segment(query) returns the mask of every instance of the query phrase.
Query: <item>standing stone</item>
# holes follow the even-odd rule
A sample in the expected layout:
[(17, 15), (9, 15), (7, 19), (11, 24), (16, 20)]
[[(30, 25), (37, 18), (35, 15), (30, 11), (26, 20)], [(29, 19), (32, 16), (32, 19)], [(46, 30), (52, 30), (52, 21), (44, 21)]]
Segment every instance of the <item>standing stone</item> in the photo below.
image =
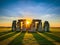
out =
[(20, 22), (20, 30), (22, 31), (26, 31), (26, 26), (25, 28), (26, 22), (25, 23), (26, 20), (25, 19), (21, 19), (19, 20)]
[(31, 29), (32, 27), (32, 32), (36, 32), (36, 30), (35, 25), (36, 27), (35, 22), (34, 20), (32, 25)]
[(20, 28), (21, 24), (20, 26), (20, 21), (18, 19), (17, 26), (17, 30), (15, 31), (21, 31)]
[(26, 29), (26, 20), (22, 20), (23, 24), (22, 27), (22, 31), (24, 31), (25, 33)]
[(49, 32), (49, 27), (50, 29), (49, 23), (50, 22), (46, 21), (45, 20), (43, 29), (45, 32)]
[(12, 24), (12, 31), (16, 31), (16, 20), (14, 20)]
[(41, 19), (38, 24), (38, 31), (41, 32), (42, 32), (42, 24)]
[(31, 29), (27, 31), (30, 32), (36, 32), (35, 25), (35, 21), (33, 20), (31, 25), (30, 27)]

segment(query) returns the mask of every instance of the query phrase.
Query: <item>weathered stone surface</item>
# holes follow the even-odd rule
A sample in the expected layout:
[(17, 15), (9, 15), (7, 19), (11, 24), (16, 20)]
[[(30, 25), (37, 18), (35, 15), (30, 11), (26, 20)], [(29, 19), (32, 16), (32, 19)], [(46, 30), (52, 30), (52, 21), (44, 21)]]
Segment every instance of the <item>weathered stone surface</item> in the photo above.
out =
[(12, 31), (16, 31), (16, 21), (15, 19), (12, 23)]
[(25, 21), (27, 20), (24, 20), (26, 19), (22, 20), (23, 24), (22, 29), (22, 31), (26, 31), (26, 22)]
[[(25, 26), (26, 24), (25, 23), (26, 19), (22, 19), (18, 20), (19, 24), (18, 23), (20, 30), (21, 31), (26, 31), (26, 27)], [(22, 25), (22, 26), (21, 27), (21, 25)]]
[[(42, 31), (42, 24), (41, 20), (37, 19), (33, 19), (31, 26), (31, 30), (28, 30), (31, 32)], [(36, 27), (36, 23), (37, 21), (37, 25)]]
[(17, 26), (17, 30), (15, 31), (22, 31), (20, 30), (21, 26), (20, 28), (21, 25), (19, 20), (18, 19)]
[(42, 32), (42, 23), (40, 19), (38, 26), (38, 31), (41, 32)]
[[(51, 27), (49, 26), (49, 22), (47, 21), (44, 22), (44, 25), (42, 29), (42, 23), (41, 20), (38, 19), (33, 19), (31, 24), (30, 24), (29, 28), (26, 28), (26, 19), (20, 19), (20, 20), (18, 20), (17, 24), (16, 24), (16, 20), (13, 21), (13, 23), (12, 23), (12, 31), (28, 31), (28, 32), (35, 32), (38, 31), (38, 32), (42, 32), (42, 31), (49, 32), (49, 28)], [(42, 30), (43, 29), (43, 30)]]
[(46, 21), (44, 23), (44, 27), (43, 28), (45, 32), (49, 32), (49, 26), (50, 28), (49, 23), (50, 22)]
[(33, 20), (30, 26), (31, 29), (27, 31), (30, 32), (36, 32), (35, 26), (35, 22)]

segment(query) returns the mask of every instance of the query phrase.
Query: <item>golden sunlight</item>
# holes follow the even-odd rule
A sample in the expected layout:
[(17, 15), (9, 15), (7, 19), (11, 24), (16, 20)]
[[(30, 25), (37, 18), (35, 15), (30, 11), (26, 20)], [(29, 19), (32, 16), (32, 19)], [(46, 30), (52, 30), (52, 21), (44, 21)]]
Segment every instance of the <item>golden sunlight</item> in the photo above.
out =
[(26, 19), (26, 24), (29, 25), (31, 24), (32, 20)]
[(27, 21), (26, 24), (29, 24), (31, 22)]
[(26, 28), (29, 28), (31, 23), (32, 23), (32, 20), (30, 19), (26, 19)]

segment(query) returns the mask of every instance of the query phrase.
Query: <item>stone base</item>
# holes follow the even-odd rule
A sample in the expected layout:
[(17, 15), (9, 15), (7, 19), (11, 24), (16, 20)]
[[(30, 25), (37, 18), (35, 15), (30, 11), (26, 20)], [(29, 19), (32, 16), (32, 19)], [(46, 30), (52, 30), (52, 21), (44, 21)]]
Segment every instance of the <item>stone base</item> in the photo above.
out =
[(26, 32), (26, 29), (23, 29), (20, 31), (25, 32)]
[(16, 31), (21, 31), (20, 28), (17, 28)]
[(28, 32), (37, 32), (34, 30), (28, 30)]

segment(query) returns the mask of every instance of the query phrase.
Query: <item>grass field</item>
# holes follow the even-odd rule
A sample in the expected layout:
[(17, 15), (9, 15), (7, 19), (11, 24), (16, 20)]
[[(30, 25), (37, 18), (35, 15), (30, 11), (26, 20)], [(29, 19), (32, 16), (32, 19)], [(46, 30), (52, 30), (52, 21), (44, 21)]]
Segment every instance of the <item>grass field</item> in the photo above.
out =
[(0, 45), (60, 45), (60, 28), (54, 27), (56, 28), (52, 27), (54, 28), (50, 28), (50, 32), (44, 32), (42, 33), (38, 32), (34, 33), (22, 32), (13, 32), (12, 33), (11, 28), (5, 28), (7, 27), (3, 28), (1, 26), (0, 31)]

